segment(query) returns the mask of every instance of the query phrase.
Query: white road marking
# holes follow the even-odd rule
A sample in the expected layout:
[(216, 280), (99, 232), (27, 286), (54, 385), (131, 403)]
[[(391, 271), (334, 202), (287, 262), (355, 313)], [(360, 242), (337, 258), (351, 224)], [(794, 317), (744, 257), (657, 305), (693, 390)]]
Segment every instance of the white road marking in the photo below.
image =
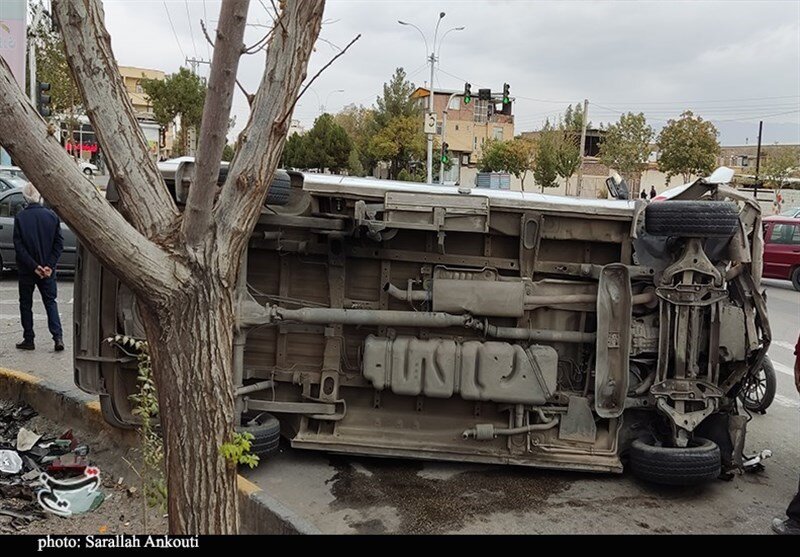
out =
[(800, 408), (800, 401), (778, 394), (776, 394), (774, 400), (777, 403), (782, 406), (789, 408)]
[(775, 361), (772, 361), (774, 369), (779, 372), (793, 377), (794, 373), (793, 368), (790, 367)]
[(776, 340), (773, 339), (771, 342), (771, 346), (774, 345), (787, 350), (794, 352), (795, 346), (795, 345), (791, 343), (786, 341)]

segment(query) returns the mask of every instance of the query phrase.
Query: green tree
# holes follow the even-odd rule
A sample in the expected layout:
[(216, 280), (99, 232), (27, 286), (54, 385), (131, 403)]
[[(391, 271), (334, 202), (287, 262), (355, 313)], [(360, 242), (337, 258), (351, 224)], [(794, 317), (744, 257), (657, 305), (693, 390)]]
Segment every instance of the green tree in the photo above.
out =
[(539, 133), (536, 142), (536, 149), (532, 169), (535, 182), (541, 187), (543, 193), (545, 188), (552, 187), (557, 187), (558, 170), (557, 155), (560, 132), (547, 119), (545, 124)]
[(779, 190), (783, 187), (787, 179), (794, 173), (800, 169), (800, 148), (786, 145), (775, 148), (769, 151), (763, 166), (763, 176), (773, 187)]
[(291, 136), (287, 138), (282, 154), (281, 165), (284, 168), (293, 168), (304, 169), (309, 168), (307, 153), (307, 143), (302, 136), (295, 132)]
[(531, 151), (530, 142), (521, 138), (515, 138), (509, 141), (491, 140), (484, 145), (482, 155), (478, 162), (479, 167), (481, 172), (507, 172), (513, 174), (518, 178), (524, 181), (524, 176), (531, 167)]
[(414, 84), (406, 79), (406, 73), (402, 67), (396, 69), (392, 79), (383, 85), (383, 95), (376, 99), (375, 121), (380, 129), (386, 127), (393, 118), (403, 117), (420, 116), (420, 110), (416, 100), (410, 97), (416, 88)]
[(571, 178), (578, 169), (581, 162), (581, 156), (580, 141), (583, 124), (583, 107), (577, 102), (574, 107), (569, 105), (559, 123), (557, 133), (555, 134), (556, 170), (559, 176), (566, 180), (566, 192), (569, 193)]
[(415, 116), (397, 116), (388, 121), (387, 125), (378, 131), (371, 139), (369, 149), (372, 156), (377, 160), (389, 161), (390, 165), (390, 178), (397, 178), (401, 169), (413, 172), (412, 163), (423, 158), (425, 154), (426, 141), (419, 118)]
[(718, 131), (712, 123), (694, 115), (691, 111), (686, 111), (676, 120), (670, 119), (659, 135), (657, 141), (659, 152), (659, 169), (667, 174), (667, 183), (672, 176), (681, 175), (687, 183), (692, 175), (708, 175), (715, 169), (720, 150), (720, 146), (717, 139)]
[(605, 132), (600, 147), (600, 159), (603, 164), (618, 171), (628, 182), (633, 189), (632, 194), (637, 196), (641, 174), (646, 168), (650, 152), (650, 145), (654, 137), (654, 130), (647, 123), (643, 113), (634, 114), (630, 112), (622, 115), (617, 123), (609, 125)]
[(206, 86), (201, 79), (186, 68), (181, 67), (177, 73), (169, 75), (163, 80), (149, 79), (141, 79), (141, 86), (151, 101), (155, 118), (158, 123), (165, 127), (171, 124), (179, 116), (181, 123), (178, 140), (178, 154), (184, 154), (188, 152), (189, 129), (199, 128), (202, 116), (206, 90)]
[[(377, 162), (370, 152), (369, 147), (371, 139), (377, 131), (377, 125), (375, 121), (375, 110), (352, 104), (345, 107), (334, 116), (335, 123), (345, 129), (353, 144), (353, 148), (348, 165), (349, 170), (352, 175), (360, 175), (371, 174)], [(358, 164), (355, 163), (358, 158)]]
[(339, 173), (342, 169), (347, 167), (352, 146), (350, 138), (344, 128), (335, 123), (332, 115), (326, 113), (317, 118), (312, 129), (302, 137), (306, 148), (307, 166), (312, 168), (327, 169), (334, 173)]
[(232, 161), (233, 157), (235, 153), (235, 149), (234, 145), (226, 144), (223, 149), (222, 160), (228, 162)]

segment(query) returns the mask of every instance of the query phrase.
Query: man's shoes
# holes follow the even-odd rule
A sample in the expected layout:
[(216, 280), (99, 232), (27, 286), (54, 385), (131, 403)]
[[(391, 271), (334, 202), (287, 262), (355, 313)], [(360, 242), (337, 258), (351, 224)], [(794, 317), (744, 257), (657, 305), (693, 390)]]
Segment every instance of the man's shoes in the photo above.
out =
[(774, 532), (781, 535), (800, 535), (800, 522), (789, 518), (785, 519), (773, 518), (771, 527)]
[(54, 350), (57, 351), (63, 351), (65, 348), (64, 344), (62, 340), (63, 339), (56, 339), (54, 342)]
[(35, 345), (33, 341), (31, 340), (24, 340), (21, 342), (16, 344), (16, 348), (22, 350), (33, 350), (35, 349)]

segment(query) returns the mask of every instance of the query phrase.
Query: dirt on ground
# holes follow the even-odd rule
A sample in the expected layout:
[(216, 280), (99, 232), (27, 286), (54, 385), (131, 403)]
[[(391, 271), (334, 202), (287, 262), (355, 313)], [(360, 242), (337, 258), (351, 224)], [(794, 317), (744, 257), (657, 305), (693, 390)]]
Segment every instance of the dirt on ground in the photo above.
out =
[[(86, 461), (89, 467), (99, 470), (101, 491), (104, 497), (99, 506), (84, 513), (63, 517), (44, 510), (36, 495), (44, 487), (35, 470), (50, 472), (48, 455), (41, 456), (28, 451), (18, 453), (24, 461), (23, 470), (15, 474), (0, 473), (0, 533), (11, 534), (163, 534), (167, 533), (167, 519), (163, 509), (147, 506), (142, 495), (143, 486), (137, 471), (141, 458), (137, 450), (129, 450), (122, 454), (101, 436), (75, 430), (71, 433), (75, 441), (72, 446), (87, 447)], [(68, 429), (41, 416), (25, 405), (0, 400), (0, 450), (15, 450), (17, 433), (21, 427), (43, 436), (35, 445), (45, 446), (63, 436)], [(53, 478), (64, 479), (83, 476), (83, 471), (76, 470), (52, 472)]]

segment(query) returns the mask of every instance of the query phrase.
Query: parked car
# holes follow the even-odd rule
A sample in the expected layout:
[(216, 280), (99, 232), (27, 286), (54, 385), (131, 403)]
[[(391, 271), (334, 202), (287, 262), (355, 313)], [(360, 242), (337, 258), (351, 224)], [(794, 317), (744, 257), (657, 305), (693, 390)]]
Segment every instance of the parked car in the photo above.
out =
[(794, 207), (787, 209), (780, 213), (780, 216), (788, 217), (793, 218), (800, 218), (800, 207)]
[[(15, 188), (0, 192), (0, 271), (4, 268), (12, 270), (16, 269), (16, 262), (15, 251), (13, 242), (14, 216), (27, 205), (22, 193), (22, 188)], [(62, 222), (61, 227), (64, 245), (62, 256), (56, 272), (74, 272), (76, 265), (76, 251), (77, 241), (73, 232)]]
[(84, 174), (91, 177), (99, 170), (97, 166), (88, 162), (82, 160), (78, 162), (79, 167)]
[(14, 176), (27, 181), (26, 177), (22, 170), (18, 167), (14, 166), (2, 165), (0, 168), (0, 175), (9, 175)]
[(764, 225), (764, 263), (763, 276), (769, 278), (790, 280), (794, 288), (800, 291), (800, 218), (796, 218), (780, 216), (771, 216), (763, 219)]
[(27, 181), (17, 176), (0, 172), (0, 192), (1, 192), (16, 188), (20, 188), (26, 185)]
[[(486, 189), (467, 189), (331, 175), (278, 171), (269, 190), (286, 192), (269, 200), (253, 233), (237, 287), (237, 335), (232, 382), (236, 390), (237, 425), (254, 435), (253, 446), (264, 453), (278, 448), (278, 435), (286, 436), (294, 448), (377, 456), (520, 465), (532, 467), (620, 473), (626, 461), (640, 479), (667, 484), (694, 484), (709, 481), (742, 462), (746, 419), (739, 415), (738, 395), (762, 366), (771, 339), (766, 306), (749, 264), (761, 255), (759, 204), (725, 185), (733, 171), (725, 170), (691, 183), (673, 198), (644, 205), (638, 200), (598, 200)], [(89, 252), (80, 248), (75, 290), (74, 379), (82, 390), (99, 395), (103, 416), (116, 427), (137, 426), (130, 395), (137, 392), (137, 362), (104, 341), (116, 334), (142, 339), (144, 331), (135, 296)], [(191, 185), (193, 172), (188, 161), (161, 172), (178, 201)], [(113, 181), (106, 192), (112, 205), (117, 199)]]

